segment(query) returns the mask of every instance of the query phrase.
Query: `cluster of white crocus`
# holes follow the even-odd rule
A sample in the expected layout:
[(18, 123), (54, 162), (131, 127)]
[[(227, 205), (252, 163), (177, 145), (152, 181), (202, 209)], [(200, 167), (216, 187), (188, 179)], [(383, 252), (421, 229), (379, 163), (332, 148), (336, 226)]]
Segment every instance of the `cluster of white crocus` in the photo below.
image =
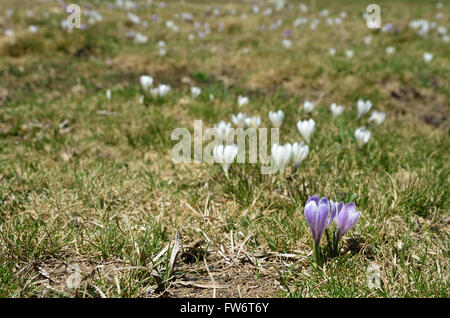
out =
[(303, 105), (303, 108), (304, 112), (309, 113), (310, 113), (314, 110), (315, 106), (314, 103), (307, 100), (306, 100)]
[(238, 152), (238, 148), (236, 144), (231, 144), (233, 145), (219, 145), (214, 147), (213, 150), (213, 154), (215, 162), (221, 164), (222, 167), (226, 177), (228, 178), (228, 173), (230, 166), (234, 161), (235, 157), (236, 157)]
[(310, 139), (315, 130), (315, 121), (312, 119), (308, 119), (310, 120), (299, 121), (297, 122), (297, 126), (298, 130), (302, 136), (308, 144), (310, 143)]
[(161, 56), (165, 56), (167, 55), (167, 51), (166, 46), (164, 41), (159, 41), (158, 43), (159, 51), (159, 55)]
[(242, 107), (248, 104), (249, 103), (249, 99), (248, 97), (239, 95), (238, 98), (237, 102), (239, 107)]
[(154, 80), (152, 76), (146, 75), (141, 75), (139, 81), (141, 86), (145, 94), (149, 94), (153, 97), (159, 97), (157, 96), (163, 97), (168, 94), (170, 90), (170, 86), (165, 84), (160, 84), (156, 87), (152, 88), (152, 87)]
[(245, 121), (247, 117), (247, 114), (245, 113), (239, 113), (236, 115), (232, 114), (232, 123), (238, 127), (241, 128), (245, 127), (246, 123)]
[(159, 84), (158, 87), (157, 87), (150, 89), (150, 94), (154, 97), (163, 97), (167, 95), (169, 93), (170, 89), (170, 85), (163, 84)]
[(358, 147), (359, 148), (361, 149), (362, 148), (364, 144), (368, 142), (371, 136), (371, 132), (364, 127), (359, 127), (355, 132), (355, 137)]
[(197, 87), (191, 87), (191, 93), (194, 98), (198, 97), (201, 93), (201, 88)]
[(372, 102), (369, 100), (363, 101), (365, 100), (359, 99), (357, 103), (357, 107), (358, 113), (357, 117), (358, 119), (363, 115), (369, 112), (372, 106)]
[(373, 111), (370, 116), (369, 121), (373, 121), (377, 124), (380, 125), (385, 120), (386, 116), (387, 115), (383, 112)]
[(139, 32), (138, 32), (134, 35), (134, 39), (133, 42), (137, 44), (144, 44), (148, 42), (148, 36), (146, 36), (142, 34)]
[(282, 124), (285, 116), (283, 111), (281, 110), (276, 111), (278, 112), (274, 112), (270, 111), (268, 116), (271, 123), (273, 127), (277, 128), (281, 127)]
[(283, 145), (273, 144), (271, 150), (271, 154), (273, 162), (280, 173), (280, 175), (284, 175), (287, 166), (292, 160), (294, 164), (293, 172), (295, 172), (299, 164), (305, 159), (309, 152), (309, 146), (303, 143), (294, 143), (292, 146), (289, 142)]
[(330, 106), (331, 112), (334, 118), (342, 114), (345, 108), (343, 105), (337, 105), (336, 103), (332, 103)]
[(175, 33), (179, 31), (179, 28), (173, 21), (169, 20), (170, 21), (166, 21), (166, 27), (170, 29), (174, 32), (175, 32)]

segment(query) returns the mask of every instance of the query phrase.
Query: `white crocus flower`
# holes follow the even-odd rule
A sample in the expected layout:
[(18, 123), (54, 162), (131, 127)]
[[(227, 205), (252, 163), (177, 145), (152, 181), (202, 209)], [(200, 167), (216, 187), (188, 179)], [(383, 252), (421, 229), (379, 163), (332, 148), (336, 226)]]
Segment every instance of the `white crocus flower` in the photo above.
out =
[(138, 32), (135, 35), (134, 39), (134, 43), (139, 44), (144, 44), (148, 42), (148, 37)]
[(108, 100), (111, 100), (111, 91), (109, 88), (106, 92), (106, 96)]
[(231, 139), (232, 132), (233, 132), (231, 123), (227, 123), (223, 120), (217, 124), (214, 125), (214, 128), (218, 135), (218, 136), (222, 142), (224, 141), (228, 141), (228, 139)]
[(273, 144), (271, 150), (271, 154), (273, 161), (281, 175), (284, 175), (285, 170), (292, 157), (292, 145), (288, 143), (284, 144), (286, 145)]
[(345, 53), (346, 57), (349, 59), (353, 58), (354, 54), (355, 53), (351, 50), (346, 50)]
[(147, 92), (152, 85), (153, 83), (153, 77), (146, 75), (142, 75), (139, 80), (140, 82), (140, 84), (145, 92)]
[(355, 137), (358, 147), (359, 148), (361, 149), (362, 148), (364, 144), (368, 142), (371, 136), (371, 132), (364, 127), (359, 127), (355, 132)]
[(259, 116), (256, 116), (252, 117), (248, 117), (245, 119), (245, 123), (247, 127), (254, 128), (258, 128), (261, 122), (261, 117)]
[(372, 106), (372, 104), (370, 100), (367, 100), (365, 101), (361, 99), (359, 99), (357, 103), (357, 107), (358, 113), (357, 117), (358, 119), (363, 115), (369, 112)]
[(159, 48), (159, 53), (157, 53), (161, 56), (166, 56), (167, 54), (167, 50), (163, 47), (161, 48)]
[(290, 48), (292, 45), (292, 41), (288, 39), (283, 39), (282, 44), (285, 48)]
[(372, 40), (372, 36), (370, 35), (369, 35), (365, 37), (364, 38), (363, 40), (366, 45), (370, 45), (370, 44)]
[(194, 98), (198, 97), (201, 93), (201, 88), (197, 87), (192, 87), (191, 89), (191, 93)]
[(225, 145), (227, 146), (221, 145), (215, 146), (213, 149), (213, 154), (215, 162), (221, 164), (221, 165), (226, 176), (228, 179), (228, 171), (236, 156), (238, 152), (238, 148), (237, 145), (233, 144), (234, 145)]
[(282, 124), (285, 116), (283, 111), (281, 110), (279, 110), (276, 112), (269, 111), (269, 119), (273, 127), (277, 128), (281, 127)]
[(296, 170), (299, 164), (306, 158), (309, 153), (309, 146), (304, 143), (305, 142), (297, 143), (297, 142), (292, 145), (293, 158), (294, 166), (294, 170)]
[(329, 50), (328, 50), (330, 55), (334, 56), (336, 53), (336, 49), (334, 48), (329, 48)]
[(336, 117), (342, 114), (345, 108), (343, 105), (337, 105), (336, 103), (332, 103), (330, 107), (333, 117)]
[(314, 110), (315, 106), (314, 103), (307, 100), (306, 100), (303, 105), (303, 109), (306, 113), (310, 113)]
[(165, 84), (160, 84), (158, 87), (158, 92), (159, 96), (163, 97), (167, 95), (168, 94), (170, 90), (170, 86)]
[(38, 31), (38, 27), (34, 25), (30, 25), (28, 29), (29, 31), (29, 32), (33, 33), (37, 33)]
[(246, 123), (247, 114), (245, 113), (239, 113), (236, 115), (232, 114), (232, 121), (234, 125), (241, 128), (245, 127)]
[(139, 24), (141, 20), (140, 20), (139, 16), (136, 15), (130, 12), (127, 15), (130, 21), (135, 24)]
[(425, 62), (426, 63), (432, 62), (431, 61), (433, 58), (433, 54), (429, 53), (428, 54), (427, 52), (423, 54), (423, 58)]
[(385, 118), (386, 118), (386, 114), (383, 112), (373, 111), (370, 116), (369, 121), (375, 121), (375, 123), (379, 125), (384, 122)]
[(396, 50), (395, 47), (390, 46), (386, 48), (386, 54), (389, 55), (393, 55), (391, 54), (395, 53)]
[(248, 104), (249, 103), (249, 99), (248, 97), (239, 95), (238, 98), (237, 102), (239, 107), (242, 107)]
[(306, 141), (306, 143), (310, 144), (310, 139), (315, 129), (315, 121), (312, 119), (308, 119), (310, 120), (300, 121), (297, 124), (297, 126), (298, 130), (302, 136)]

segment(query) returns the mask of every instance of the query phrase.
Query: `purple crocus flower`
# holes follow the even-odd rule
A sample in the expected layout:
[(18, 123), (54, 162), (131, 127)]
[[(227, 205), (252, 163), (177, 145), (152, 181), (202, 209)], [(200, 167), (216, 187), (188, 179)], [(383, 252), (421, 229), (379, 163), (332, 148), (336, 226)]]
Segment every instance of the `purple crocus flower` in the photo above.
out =
[(331, 212), (330, 209), (330, 201), (324, 197), (320, 199), (318, 196), (312, 196), (306, 201), (305, 210), (304, 212), (306, 217), (307, 222), (311, 230), (315, 244), (318, 246), (323, 233), (328, 226), (334, 218), (336, 214), (336, 208), (335, 204), (331, 200)]
[(341, 238), (356, 224), (359, 219), (361, 212), (356, 212), (356, 206), (353, 202), (346, 204), (342, 202), (336, 205), (336, 215), (334, 219), (335, 224), (337, 229), (333, 236), (333, 240), (332, 253), (335, 257), (338, 253), (338, 245)]
[(156, 14), (152, 14), (152, 20), (156, 22), (157, 20), (158, 22), (158, 15)]
[(291, 30), (288, 29), (287, 31), (286, 29), (284, 33), (285, 37), (289, 37), (291, 34)]
[(392, 32), (394, 29), (394, 27), (392, 23), (387, 23), (382, 29), (382, 31), (387, 32)]
[(338, 242), (342, 237), (344, 235), (356, 224), (359, 219), (361, 212), (357, 212), (355, 203), (352, 202), (345, 205), (341, 201), (337, 206), (337, 213), (334, 219), (335, 224), (338, 230), (337, 235)]

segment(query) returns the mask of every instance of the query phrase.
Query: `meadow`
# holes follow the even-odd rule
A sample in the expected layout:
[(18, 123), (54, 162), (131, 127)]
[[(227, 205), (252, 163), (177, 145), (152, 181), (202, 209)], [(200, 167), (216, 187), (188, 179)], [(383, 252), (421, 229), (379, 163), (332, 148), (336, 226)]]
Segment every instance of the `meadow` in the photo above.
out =
[[(447, 1), (376, 0), (381, 9), (381, 28), (369, 29), (363, 16), (372, 1), (350, 0), (223, 1), (73, 0), (81, 9), (81, 28), (67, 28), (67, 2), (52, 0), (2, 0), (0, 10), (0, 297), (411, 297), (449, 297), (449, 259), (450, 51), (449, 47), (450, 5)], [(316, 127), (309, 143), (309, 153), (295, 171), (289, 163), (284, 174), (261, 175), (261, 163), (232, 163), (226, 176), (220, 164), (172, 162), (172, 132), (179, 127), (194, 132), (194, 120), (202, 120), (204, 129), (240, 113), (261, 117), (260, 127), (272, 127), (267, 113), (279, 110), (286, 114), (280, 129), (280, 144), (306, 141), (297, 128), (298, 121), (313, 118)], [(354, 202), (361, 214), (357, 223), (342, 239), (336, 256), (326, 256), (321, 264), (314, 263), (313, 238), (304, 213), (305, 202), (314, 195), (344, 202)], [(163, 83), (171, 88), (164, 96), (141, 85), (142, 75), (152, 76), (152, 89)], [(361, 126), (371, 131), (370, 139), (359, 148), (354, 133)], [(359, 99), (371, 102), (371, 110), (357, 118)], [(346, 106), (341, 114), (333, 117), (329, 106), (334, 103)], [(386, 113), (382, 121), (371, 120), (372, 111)], [(305, 100), (315, 104), (311, 111), (305, 111)], [(238, 103), (239, 96), (248, 98), (248, 103)], [(193, 95), (193, 86), (202, 90)]]

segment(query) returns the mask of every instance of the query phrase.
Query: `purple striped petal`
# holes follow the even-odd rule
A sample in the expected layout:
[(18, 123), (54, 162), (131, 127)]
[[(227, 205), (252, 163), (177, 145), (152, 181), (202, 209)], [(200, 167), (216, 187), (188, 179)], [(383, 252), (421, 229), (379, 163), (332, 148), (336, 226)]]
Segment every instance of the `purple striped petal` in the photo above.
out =
[(325, 205), (329, 207), (329, 201), (326, 197), (322, 197), (324, 198), (321, 198), (318, 204), (319, 205)]
[(312, 196), (309, 198), (308, 199), (306, 202), (307, 205), (310, 201), (314, 201), (318, 207), (319, 203), (319, 197), (315, 195), (313, 196)]
[(345, 226), (345, 230), (344, 234), (350, 230), (357, 222), (358, 221), (360, 216), (360, 212), (349, 212), (349, 217), (348, 215), (347, 223)]
[(337, 211), (336, 212), (336, 207), (335, 203), (331, 200), (330, 199), (331, 211), (331, 215), (328, 222), (326, 227), (328, 227), (331, 222), (332, 222), (336, 215)]
[(315, 201), (313, 200), (306, 204), (305, 209), (304, 211), (307, 222), (312, 233), (314, 240), (318, 239), (317, 238), (317, 232), (315, 231), (317, 218), (318, 212), (317, 206)]
[(318, 208), (317, 222), (315, 228), (317, 236), (316, 240), (319, 242), (322, 235), (327, 226), (327, 222), (329, 213), (329, 206), (324, 204), (320, 204)]

